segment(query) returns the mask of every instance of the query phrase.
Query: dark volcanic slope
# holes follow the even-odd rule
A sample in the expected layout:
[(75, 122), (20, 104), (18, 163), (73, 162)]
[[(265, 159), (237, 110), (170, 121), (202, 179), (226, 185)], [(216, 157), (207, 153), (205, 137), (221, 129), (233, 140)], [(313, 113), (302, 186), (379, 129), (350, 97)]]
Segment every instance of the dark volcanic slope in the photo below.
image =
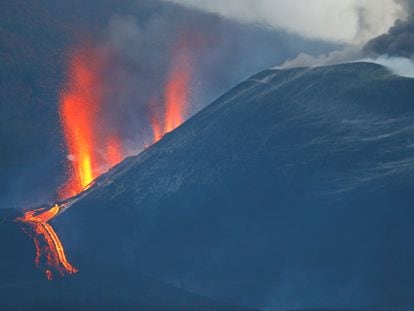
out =
[(414, 80), (395, 76), (381, 66), (365, 63), (356, 63), (309, 69), (272, 70), (257, 74), (230, 91), (162, 140), (138, 156), (127, 160), (102, 178), (89, 194), (56, 220), (56, 227), (61, 233), (73, 262), (82, 270), (92, 263), (104, 262), (131, 271), (145, 273), (212, 297), (238, 303), (279, 310), (307, 307), (324, 307), (353, 308), (368, 307), (397, 309), (414, 305), (413, 195), (414, 109)]
[(202, 310), (207, 311), (214, 310), (233, 311), (253, 310), (215, 301), (211, 299), (190, 293), (182, 289), (173, 287), (148, 277), (137, 274), (133, 271), (126, 273), (111, 265), (107, 265), (103, 259), (97, 264), (86, 265), (82, 272), (71, 277), (64, 278), (48, 281), (41, 271), (34, 268), (34, 248), (33, 241), (21, 231), (19, 227), (12, 221), (16, 216), (12, 210), (2, 210), (0, 216), (0, 241), (1, 249), (0, 282), (0, 310), (4, 311), (21, 310), (43, 310), (47, 311), (52, 310), (161, 310)]

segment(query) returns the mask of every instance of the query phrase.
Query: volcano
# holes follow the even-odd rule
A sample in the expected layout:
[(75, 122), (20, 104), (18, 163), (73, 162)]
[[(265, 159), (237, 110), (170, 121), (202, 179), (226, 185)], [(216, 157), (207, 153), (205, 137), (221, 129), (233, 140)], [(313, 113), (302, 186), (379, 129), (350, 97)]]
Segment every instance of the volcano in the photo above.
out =
[(89, 191), (54, 222), (65, 242), (65, 246), (80, 270), (92, 263), (100, 262), (150, 276), (171, 284), (183, 284), (186, 289), (217, 299), (260, 308), (288, 309), (305, 307), (378, 308), (394, 308), (413, 305), (414, 259), (412, 218), (413, 161), (414, 80), (397, 76), (382, 66), (370, 63), (353, 63), (326, 67), (267, 70), (256, 74), (232, 89), (174, 131), (137, 156), (129, 158), (98, 179)]
[[(202, 295), (214, 300), (272, 310), (283, 310), (304, 308), (383, 309), (397, 310), (414, 306), (414, 249), (411, 238), (414, 233), (412, 201), (413, 197), (414, 111), (411, 102), (414, 97), (414, 80), (397, 76), (382, 66), (370, 63), (353, 63), (326, 67), (265, 70), (251, 77), (226, 93), (206, 108), (137, 156), (129, 157), (100, 177), (66, 209), (52, 221), (70, 259), (80, 272), (73, 276), (55, 281), (66, 295), (64, 288), (87, 288), (86, 293), (77, 292), (78, 297), (121, 297), (128, 301), (148, 284), (144, 297), (171, 290), (172, 296), (187, 295), (195, 302)], [(199, 306), (214, 310), (231, 306), (214, 305), (206, 298)], [(16, 290), (27, 285), (23, 281), (12, 286)]]

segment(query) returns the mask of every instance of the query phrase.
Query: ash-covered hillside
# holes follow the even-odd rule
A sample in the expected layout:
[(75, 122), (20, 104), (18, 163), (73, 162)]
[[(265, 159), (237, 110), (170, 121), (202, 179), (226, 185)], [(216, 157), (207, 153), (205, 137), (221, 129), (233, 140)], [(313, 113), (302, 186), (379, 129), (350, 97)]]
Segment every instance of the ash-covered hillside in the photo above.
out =
[(413, 292), (414, 276), (413, 218), (414, 118), (414, 80), (396, 76), (383, 67), (368, 63), (354, 63), (325, 67), (265, 71), (253, 76), (228, 92), (174, 131), (136, 157), (129, 158), (99, 179), (89, 193), (53, 222), (63, 240), (68, 253), (81, 271), (89, 266), (104, 264), (131, 272), (143, 273), (210, 297), (235, 303), (268, 309), (322, 308), (326, 307), (404, 310), (414, 306)]
[(82, 272), (69, 277), (57, 277), (51, 281), (47, 280), (41, 269), (36, 269), (34, 261), (35, 255), (35, 248), (33, 242), (14, 220), (21, 215), (14, 209), (2, 209), (0, 215), (0, 243), (2, 250), (0, 269), (0, 309), (5, 311), (20, 310), (24, 311), (47, 310), (143, 310), (212, 310), (233, 311), (254, 310), (214, 300), (186, 291), (183, 287), (169, 285), (149, 277), (144, 276), (133, 271), (126, 271), (108, 263), (103, 259), (84, 266)]

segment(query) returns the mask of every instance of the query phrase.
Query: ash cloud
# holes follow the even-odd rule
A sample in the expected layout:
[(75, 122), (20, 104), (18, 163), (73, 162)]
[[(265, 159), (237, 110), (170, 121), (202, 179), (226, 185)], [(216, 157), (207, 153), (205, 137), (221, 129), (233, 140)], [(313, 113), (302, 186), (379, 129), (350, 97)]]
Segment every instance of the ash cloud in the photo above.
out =
[(401, 76), (413, 78), (414, 76), (414, 0), (396, 0), (396, 2), (402, 6), (406, 17), (397, 19), (387, 32), (370, 40), (364, 45), (363, 50), (365, 57), (363, 60), (380, 64), (388, 68), (394, 73)]
[(368, 41), (364, 48), (365, 52), (370, 55), (384, 55), (400, 57), (412, 58), (414, 54), (414, 0), (402, 0), (397, 2), (403, 7), (407, 16), (401, 20), (401, 18), (397, 19), (392, 27), (387, 32)]
[[(384, 33), (369, 39), (364, 43), (353, 45), (346, 45), (341, 49), (326, 53), (316, 55), (305, 52), (300, 53), (296, 58), (284, 62), (281, 67), (286, 68), (306, 66), (310, 67), (324, 65), (329, 65), (357, 61), (366, 61), (380, 64), (388, 68), (395, 74), (406, 77), (413, 77), (414, 39), (414, 0), (395, 0), (393, 4), (400, 8), (399, 12), (399, 16), (391, 27)], [(361, 11), (361, 19), (360, 28), (363, 29), (369, 27), (364, 20), (365, 13)]]
[(391, 27), (387, 33), (370, 40), (364, 47), (365, 51), (370, 54), (374, 54), (395, 56), (411, 58), (414, 56), (414, 15), (412, 15), (405, 21), (397, 20), (395, 24)]
[[(253, 22), (297, 33), (304, 37), (316, 37), (333, 42), (342, 42), (342, 46), (335, 50), (316, 53), (303, 49), (294, 58), (285, 60), (277, 68), (310, 67), (325, 65), (331, 65), (355, 61), (366, 61), (378, 63), (391, 69), (394, 73), (402, 76), (411, 77), (412, 60), (414, 56), (414, 0), (373, 1), (350, 1), (339, 4), (332, 10), (329, 3), (325, 1), (314, 1), (312, 5), (295, 2), (293, 10), (286, 1), (259, 1), (253, 10), (248, 1), (207, 3), (196, 0), (170, 0), (186, 6), (217, 13), (225, 16), (246, 22)], [(278, 16), (282, 12), (289, 12), (290, 22)], [(309, 15), (306, 19), (300, 18), (305, 10)], [(330, 18), (326, 17), (324, 12), (330, 12)], [(336, 21), (342, 21), (340, 26), (336, 25)], [(334, 36), (329, 32), (334, 28)], [(325, 26), (319, 29), (319, 24)], [(330, 19), (336, 16), (335, 21)], [(312, 23), (307, 23), (314, 19)]]
[(399, 5), (392, 0), (353, 0), (341, 1), (319, 0), (310, 1), (304, 0), (258, 0), (253, 2), (249, 0), (229, 0), (225, 1), (217, 0), (204, 1), (200, 0), (169, 0), (183, 5), (215, 13), (244, 22), (257, 23), (273, 28), (286, 30), (310, 38), (315, 38), (332, 41), (337, 41), (349, 43), (359, 43), (364, 42), (368, 39), (385, 32), (402, 13)]

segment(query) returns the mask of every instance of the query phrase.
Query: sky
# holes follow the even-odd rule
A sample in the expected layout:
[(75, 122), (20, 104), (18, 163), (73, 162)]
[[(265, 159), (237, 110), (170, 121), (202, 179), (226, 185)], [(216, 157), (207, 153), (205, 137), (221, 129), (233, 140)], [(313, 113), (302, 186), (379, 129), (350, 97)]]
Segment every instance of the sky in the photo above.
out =
[[(268, 28), (281, 30), (307, 38), (326, 41), (343, 45), (341, 49), (318, 55), (311, 54), (304, 50), (295, 58), (287, 60), (281, 65), (285, 67), (307, 66), (339, 63), (349, 61), (355, 61), (361, 59), (375, 61), (389, 65), (397, 64), (397, 68), (404, 66), (399, 61), (401, 57), (411, 59), (414, 51), (414, 22), (413, 13), (414, 1), (410, 0), (346, 0), (342, 1), (332, 0), (297, 0), (293, 1), (287, 0), (213, 0), (209, 1), (195, 0), (168, 0), (184, 6), (210, 12), (245, 23), (256, 24)], [(398, 57), (390, 61), (384, 61), (384, 57)]]
[(275, 28), (282, 29), (299, 34), (305, 37), (351, 43), (359, 43), (387, 31), (396, 19), (405, 15), (401, 5), (391, 0), (347, 0), (343, 1), (331, 0), (293, 0), (212, 0), (208, 1), (198, 0), (170, 0), (189, 7), (196, 8), (245, 22), (256, 23)]

